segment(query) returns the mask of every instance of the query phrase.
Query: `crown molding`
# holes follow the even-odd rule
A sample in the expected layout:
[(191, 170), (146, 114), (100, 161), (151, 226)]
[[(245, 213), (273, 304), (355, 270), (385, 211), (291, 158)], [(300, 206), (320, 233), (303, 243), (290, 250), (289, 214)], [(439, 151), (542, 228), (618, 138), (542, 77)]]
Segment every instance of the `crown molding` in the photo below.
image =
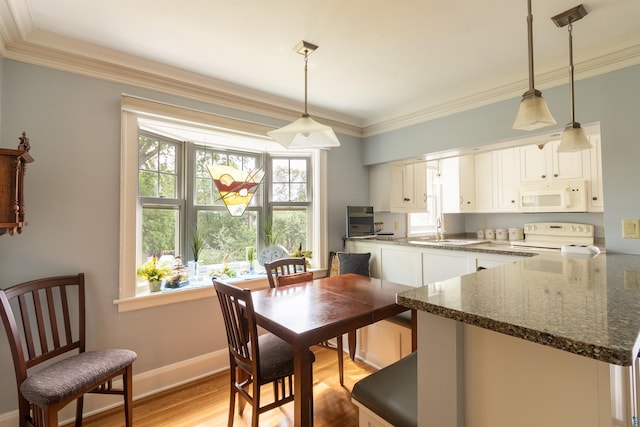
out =
[[(479, 89), (477, 85), (472, 85), (464, 90), (438, 98), (433, 98), (397, 111), (391, 111), (367, 121), (363, 126), (363, 138), (395, 130), (502, 101), (519, 97), (528, 86), (528, 79), (523, 79), (509, 84), (505, 85), (496, 80), (489, 82)], [(627, 40), (632, 43), (623, 43), (624, 47), (620, 48), (620, 42), (610, 46), (602, 46), (590, 52), (590, 58), (574, 64), (575, 70), (575, 80), (580, 80), (640, 64), (640, 33), (637, 37), (632, 37)], [(536, 88), (541, 89), (547, 89), (568, 83), (567, 64), (559, 64), (551, 71), (536, 75)], [(502, 78), (502, 82), (510, 80)], [(567, 62), (567, 58), (561, 60)]]
[[(301, 109), (298, 102), (269, 94), (124, 53), (39, 30), (34, 30), (27, 0), (0, 0), (0, 55), (5, 58), (81, 75), (144, 88), (258, 115), (266, 118), (262, 124), (274, 127), (269, 119), (292, 121), (300, 117)], [(520, 96), (529, 83), (526, 79), (504, 75), (478, 86), (478, 82), (471, 83), (463, 89), (384, 113), (365, 121), (324, 109), (314, 108), (313, 117), (330, 126), (337, 132), (358, 137), (366, 137), (398, 129)], [(625, 38), (581, 53), (584, 59), (575, 63), (575, 79), (579, 80), (634, 65), (640, 64), (640, 32)], [(536, 76), (536, 86), (541, 89), (567, 84), (566, 58), (558, 58), (546, 71)]]
[[(12, 35), (16, 35), (15, 28), (3, 32), (5, 26), (0, 24), (0, 35), (3, 41), (1, 52), (3, 57), (9, 59), (85, 76), (144, 88), (199, 101), (285, 121), (292, 121), (300, 117), (302, 110), (300, 105), (293, 101), (170, 66), (91, 44), (74, 40), (37, 30), (30, 34), (27, 39), (15, 41), (11, 40)], [(362, 131), (359, 121), (328, 111), (314, 109), (314, 116), (340, 133), (361, 137)], [(274, 126), (266, 120), (264, 124)]]

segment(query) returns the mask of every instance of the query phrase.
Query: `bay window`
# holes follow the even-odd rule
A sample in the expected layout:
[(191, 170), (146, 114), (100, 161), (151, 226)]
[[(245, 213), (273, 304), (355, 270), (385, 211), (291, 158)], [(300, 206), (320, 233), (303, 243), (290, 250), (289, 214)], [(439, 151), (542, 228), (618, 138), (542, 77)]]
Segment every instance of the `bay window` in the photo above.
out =
[[(186, 266), (193, 258), (193, 239), (197, 233), (204, 241), (204, 246), (198, 257), (199, 275), (190, 285), (211, 287), (212, 282), (207, 273), (223, 264), (233, 266), (238, 275), (247, 273), (246, 248), (252, 248), (256, 254), (271, 244), (283, 245), (290, 253), (300, 247), (315, 254), (323, 250), (327, 243), (321, 244), (322, 228), (326, 222), (324, 206), (319, 206), (326, 198), (315, 198), (326, 155), (318, 150), (288, 151), (264, 136), (267, 128), (254, 124), (192, 111), (123, 95), (122, 153), (120, 298), (116, 303), (126, 305), (126, 300), (145, 296), (147, 292), (135, 275), (136, 268), (152, 257), (176, 258)], [(231, 216), (208, 170), (207, 165), (225, 165), (247, 173), (261, 167), (265, 176), (242, 216)], [(319, 266), (324, 257), (311, 258), (312, 266)]]

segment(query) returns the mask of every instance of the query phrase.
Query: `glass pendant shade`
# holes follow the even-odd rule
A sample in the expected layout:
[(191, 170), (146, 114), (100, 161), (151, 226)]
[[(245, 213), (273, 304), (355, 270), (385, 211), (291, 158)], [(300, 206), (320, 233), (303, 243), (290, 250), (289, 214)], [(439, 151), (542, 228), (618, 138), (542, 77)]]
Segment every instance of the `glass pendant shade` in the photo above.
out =
[(223, 201), (230, 215), (234, 217), (242, 216), (257, 191), (260, 184), (265, 174), (262, 169), (255, 169), (249, 172), (243, 171), (233, 167), (225, 165), (213, 164), (208, 164), (206, 166)]
[(513, 129), (530, 131), (557, 123), (553, 118), (547, 105), (546, 101), (539, 90), (535, 89), (534, 74), (533, 24), (533, 18), (532, 13), (531, 0), (527, 0), (527, 22), (528, 56), (529, 88), (522, 96), (517, 116), (512, 127)]
[(574, 76), (573, 47), (573, 40), (572, 35), (573, 23), (581, 19), (588, 14), (583, 5), (579, 5), (551, 18), (554, 23), (559, 27), (567, 26), (569, 37), (569, 55), (570, 99), (570, 122), (566, 125), (561, 138), (561, 142), (557, 149), (558, 152), (573, 152), (593, 148), (584, 130), (579, 123), (575, 121)]
[(579, 123), (575, 122), (567, 124), (562, 135), (561, 142), (557, 149), (558, 152), (573, 152), (593, 148), (584, 130)]
[(331, 127), (319, 123), (310, 117), (307, 111), (307, 90), (308, 56), (316, 50), (318, 46), (303, 40), (293, 49), (304, 56), (304, 111), (302, 117), (290, 124), (278, 129), (267, 132), (268, 135), (287, 149), (304, 149), (308, 148), (323, 149), (327, 149), (340, 146), (340, 142)]
[(287, 149), (302, 148), (315, 148), (328, 149), (334, 147), (339, 147), (340, 143), (331, 127), (319, 123), (307, 115), (303, 115), (302, 117), (290, 124), (281, 128), (266, 133)]
[(557, 123), (552, 116), (548, 107), (546, 101), (539, 91), (526, 91), (521, 100), (518, 113), (513, 125), (513, 129), (528, 130), (528, 131), (555, 124)]

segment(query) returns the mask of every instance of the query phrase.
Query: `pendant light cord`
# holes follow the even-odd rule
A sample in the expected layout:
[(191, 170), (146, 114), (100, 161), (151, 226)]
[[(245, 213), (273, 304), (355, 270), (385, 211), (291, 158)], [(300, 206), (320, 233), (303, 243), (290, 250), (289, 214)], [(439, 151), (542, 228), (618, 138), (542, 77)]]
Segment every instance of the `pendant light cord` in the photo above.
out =
[(569, 60), (570, 64), (569, 68), (570, 74), (570, 92), (571, 96), (570, 101), (570, 113), (571, 123), (575, 123), (575, 117), (574, 94), (574, 74), (573, 55), (572, 32), (572, 24), (571, 21), (568, 25), (569, 41)]
[(531, 0), (528, 0), (528, 13), (527, 18), (528, 40), (529, 66), (529, 91), (532, 92), (534, 91), (534, 66), (533, 43), (533, 18), (532, 13)]
[(304, 90), (305, 94), (304, 99), (304, 112), (303, 117), (308, 117), (309, 115), (307, 109), (307, 67), (309, 51), (310, 50), (306, 49), (304, 51), (304, 72), (305, 76), (304, 81)]

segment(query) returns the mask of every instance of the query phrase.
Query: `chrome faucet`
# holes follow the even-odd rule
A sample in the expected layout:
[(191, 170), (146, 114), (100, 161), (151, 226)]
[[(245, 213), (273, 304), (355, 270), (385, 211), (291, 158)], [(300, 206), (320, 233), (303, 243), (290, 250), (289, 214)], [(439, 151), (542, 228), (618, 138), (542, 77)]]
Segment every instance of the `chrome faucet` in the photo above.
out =
[(443, 220), (441, 215), (438, 215), (436, 219), (436, 240), (439, 241), (444, 239), (444, 227)]

